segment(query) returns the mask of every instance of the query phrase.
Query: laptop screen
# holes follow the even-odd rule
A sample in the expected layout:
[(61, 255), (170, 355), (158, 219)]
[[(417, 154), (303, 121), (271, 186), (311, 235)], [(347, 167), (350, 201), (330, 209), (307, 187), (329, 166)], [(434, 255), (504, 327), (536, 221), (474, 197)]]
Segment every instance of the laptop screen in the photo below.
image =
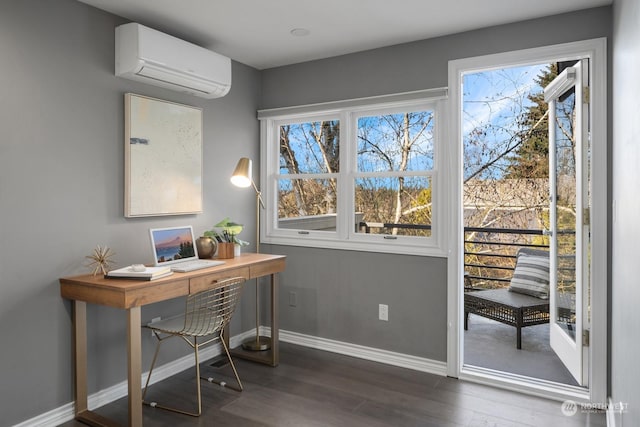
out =
[(198, 259), (198, 255), (192, 228), (191, 226), (184, 226), (180, 227), (172, 227), (166, 228), (150, 229), (150, 234), (155, 266), (169, 265), (188, 260), (194, 260)]

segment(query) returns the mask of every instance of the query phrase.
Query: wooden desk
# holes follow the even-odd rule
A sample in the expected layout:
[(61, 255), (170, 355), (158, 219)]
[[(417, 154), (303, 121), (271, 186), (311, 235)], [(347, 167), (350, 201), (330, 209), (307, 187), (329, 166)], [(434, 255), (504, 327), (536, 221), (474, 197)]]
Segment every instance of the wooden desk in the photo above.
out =
[(205, 284), (231, 277), (243, 277), (247, 279), (270, 276), (271, 308), (271, 326), (272, 346), (271, 350), (246, 354), (236, 350), (233, 355), (275, 366), (279, 363), (278, 329), (278, 290), (276, 273), (284, 271), (285, 265), (285, 256), (277, 255), (246, 253), (232, 259), (227, 259), (223, 265), (187, 273), (175, 273), (171, 276), (151, 281), (145, 281), (114, 279), (106, 279), (101, 276), (86, 275), (60, 278), (61, 296), (73, 301), (73, 325), (75, 344), (75, 403), (76, 419), (87, 424), (97, 426), (112, 426), (117, 424), (93, 412), (88, 410), (87, 375), (87, 349), (86, 304), (91, 303), (125, 309), (127, 314), (129, 425), (137, 427), (142, 426), (141, 343), (141, 306), (187, 295)]

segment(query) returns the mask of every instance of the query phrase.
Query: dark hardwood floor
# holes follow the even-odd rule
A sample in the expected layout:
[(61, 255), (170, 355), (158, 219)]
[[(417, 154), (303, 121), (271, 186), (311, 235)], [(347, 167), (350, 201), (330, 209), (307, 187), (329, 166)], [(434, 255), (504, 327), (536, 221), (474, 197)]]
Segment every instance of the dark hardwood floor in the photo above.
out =
[[(202, 381), (203, 413), (201, 417), (195, 418), (145, 406), (143, 410), (145, 426), (278, 426), (343, 426), (347, 427), (406, 426), (546, 426), (606, 426), (604, 414), (579, 413), (570, 417), (562, 415), (560, 402), (552, 401), (448, 378), (288, 344), (282, 342), (280, 366), (273, 368), (241, 360), (236, 363), (245, 390), (240, 393)], [(189, 410), (195, 409), (195, 392), (194, 371), (190, 369), (150, 387), (148, 399), (180, 405)], [(100, 414), (126, 425), (128, 401), (124, 398), (95, 410)], [(210, 366), (210, 361), (202, 364), (202, 376), (225, 377), (231, 383), (233, 379), (229, 365), (219, 368)], [(71, 420), (60, 427), (75, 427), (84, 425)]]

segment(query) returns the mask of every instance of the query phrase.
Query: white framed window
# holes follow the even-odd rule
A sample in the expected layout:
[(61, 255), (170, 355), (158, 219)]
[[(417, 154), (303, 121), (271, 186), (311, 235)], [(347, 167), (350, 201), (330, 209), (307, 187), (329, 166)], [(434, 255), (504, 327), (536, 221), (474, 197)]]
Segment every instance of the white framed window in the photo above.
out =
[(446, 217), (443, 213), (446, 204), (445, 189), (447, 178), (444, 168), (446, 153), (444, 116), (446, 97), (446, 88), (403, 94), (290, 108), (260, 111), (258, 116), (261, 121), (261, 183), (267, 211), (262, 215), (261, 240), (266, 243), (355, 250), (437, 256), (446, 256), (443, 237), (447, 230)]

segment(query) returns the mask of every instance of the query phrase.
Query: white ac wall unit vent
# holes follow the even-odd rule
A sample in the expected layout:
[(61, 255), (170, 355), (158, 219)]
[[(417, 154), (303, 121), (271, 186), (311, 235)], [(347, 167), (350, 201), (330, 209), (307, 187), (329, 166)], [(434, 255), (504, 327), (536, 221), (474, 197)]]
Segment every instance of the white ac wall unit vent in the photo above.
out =
[(231, 60), (219, 54), (193, 44), (136, 23), (128, 23), (115, 28), (115, 75), (121, 77), (171, 89), (209, 99), (223, 97), (229, 92), (231, 85)]

